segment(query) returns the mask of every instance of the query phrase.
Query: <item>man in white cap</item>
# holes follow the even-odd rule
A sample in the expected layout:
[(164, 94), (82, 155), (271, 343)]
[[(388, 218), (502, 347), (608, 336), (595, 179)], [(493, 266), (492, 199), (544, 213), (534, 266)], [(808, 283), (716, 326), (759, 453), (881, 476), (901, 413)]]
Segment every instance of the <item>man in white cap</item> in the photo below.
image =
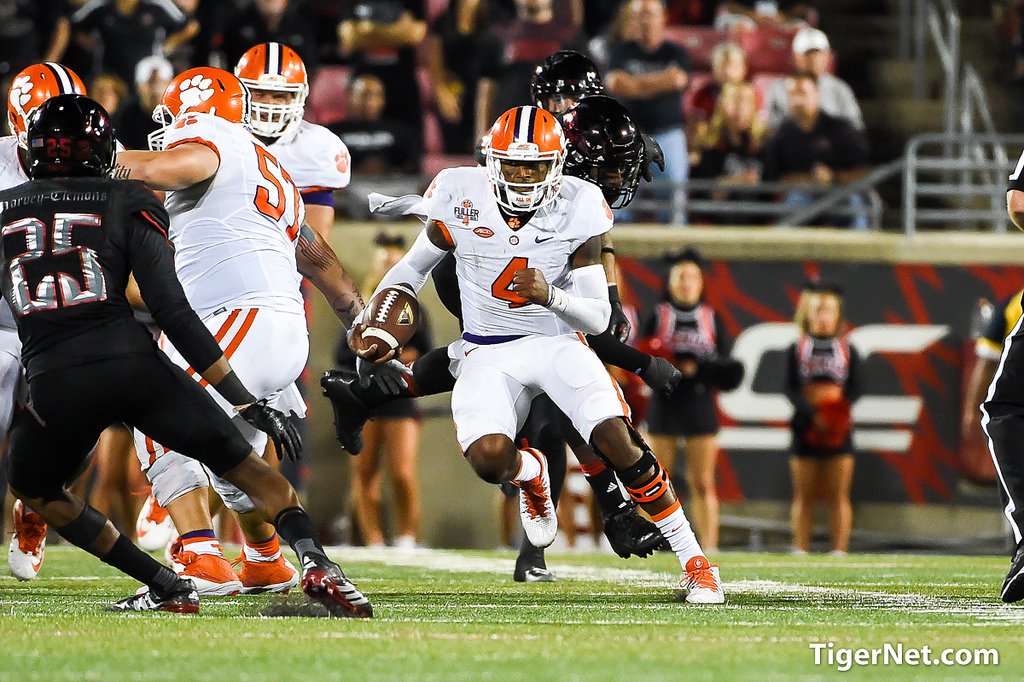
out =
[(135, 67), (134, 82), (136, 97), (115, 115), (114, 123), (118, 139), (127, 149), (148, 149), (148, 135), (160, 126), (152, 117), (154, 108), (159, 104), (166, 88), (175, 74), (172, 64), (164, 57), (155, 55), (142, 58)]
[[(826, 113), (845, 120), (858, 130), (865, 129), (862, 114), (851, 87), (844, 81), (828, 72), (832, 59), (832, 53), (827, 36), (820, 30), (808, 27), (802, 29), (795, 34), (792, 44), (794, 71), (798, 73), (806, 72), (811, 74), (817, 79), (820, 96), (820, 109)], [(767, 100), (767, 124), (770, 129), (776, 129), (789, 114), (787, 87), (787, 79), (780, 79), (770, 89)]]

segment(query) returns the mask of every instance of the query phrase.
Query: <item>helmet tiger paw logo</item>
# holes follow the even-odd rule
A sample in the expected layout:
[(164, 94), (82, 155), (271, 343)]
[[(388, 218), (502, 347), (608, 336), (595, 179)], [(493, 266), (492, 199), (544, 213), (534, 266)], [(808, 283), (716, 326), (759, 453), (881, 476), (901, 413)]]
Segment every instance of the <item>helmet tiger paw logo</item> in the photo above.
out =
[(11, 105), (27, 119), (28, 113), (24, 111), (24, 106), (30, 102), (32, 98), (32, 92), (34, 88), (34, 84), (29, 76), (21, 76), (12, 83), (10, 90), (9, 100)]
[(189, 79), (184, 81), (179, 85), (180, 95), (180, 100), (182, 104), (181, 111), (185, 111), (197, 106), (211, 98), (214, 94), (212, 87), (212, 79), (201, 75), (197, 75)]

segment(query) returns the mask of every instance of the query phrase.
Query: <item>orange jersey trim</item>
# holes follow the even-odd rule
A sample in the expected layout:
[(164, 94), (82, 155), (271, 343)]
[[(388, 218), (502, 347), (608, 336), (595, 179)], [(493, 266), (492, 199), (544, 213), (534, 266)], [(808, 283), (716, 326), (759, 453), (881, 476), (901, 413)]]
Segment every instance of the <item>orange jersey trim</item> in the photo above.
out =
[(446, 242), (450, 248), (455, 248), (455, 243), (447, 226), (441, 221), (436, 219), (432, 221), (437, 228), (441, 231), (444, 237)]
[(213, 142), (197, 137), (193, 137), (175, 141), (165, 146), (164, 151), (169, 150), (181, 145), (193, 143), (205, 146), (215, 152), (220, 163), (222, 157), (218, 148)]

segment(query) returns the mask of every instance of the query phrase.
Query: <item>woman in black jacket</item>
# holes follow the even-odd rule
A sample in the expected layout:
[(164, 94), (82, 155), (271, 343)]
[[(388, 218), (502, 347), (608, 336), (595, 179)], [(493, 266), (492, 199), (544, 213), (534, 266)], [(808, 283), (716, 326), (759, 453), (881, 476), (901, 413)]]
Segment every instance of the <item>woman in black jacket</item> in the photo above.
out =
[(799, 339), (788, 348), (785, 393), (794, 406), (794, 415), (791, 421), (793, 448), (790, 464), (793, 487), (791, 518), (793, 551), (800, 554), (808, 552), (811, 538), (816, 500), (824, 495), (829, 512), (829, 528), (833, 554), (846, 554), (853, 522), (850, 495), (854, 469), (852, 442), (851, 405), (862, 395), (859, 356), (846, 340), (841, 291), (835, 287), (817, 284), (806, 287), (800, 298), (794, 320), (800, 330)]

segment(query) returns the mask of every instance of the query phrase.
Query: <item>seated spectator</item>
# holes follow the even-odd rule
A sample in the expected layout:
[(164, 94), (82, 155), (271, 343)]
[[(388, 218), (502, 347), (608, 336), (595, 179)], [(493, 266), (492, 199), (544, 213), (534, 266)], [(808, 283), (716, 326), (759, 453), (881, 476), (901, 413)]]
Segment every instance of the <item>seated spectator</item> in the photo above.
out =
[(477, 100), (478, 83), (480, 76), (480, 60), (484, 48), (487, 3), (483, 0), (454, 0), (434, 24), (432, 33), (428, 38), (427, 68), (430, 75), (431, 94), (438, 116), (444, 143), (444, 151), (448, 154), (472, 154), (478, 141), (474, 137), (474, 105)]
[(266, 42), (278, 42), (289, 46), (299, 54), (310, 73), (315, 73), (318, 63), (318, 50), (311, 25), (297, 3), (289, 0), (253, 0), (228, 19), (223, 34), (223, 57), (228, 70), (232, 69), (244, 52), (257, 43)]
[(401, 121), (418, 135), (422, 134), (422, 118), (423, 106), (417, 76), (417, 48), (425, 39), (427, 32), (425, 17), (424, 0), (358, 0), (345, 3), (343, 19), (337, 28), (341, 55), (349, 60), (355, 71), (376, 76), (384, 85), (386, 104), (384, 116), (388, 119)]
[(114, 74), (101, 74), (88, 85), (89, 96), (100, 104), (113, 118), (117, 115), (124, 101), (128, 95), (127, 85)]
[[(791, 115), (779, 127), (766, 143), (764, 153), (764, 179), (796, 184), (827, 186), (853, 182), (868, 171), (868, 146), (865, 136), (845, 120), (827, 113), (821, 109), (817, 80), (813, 74), (800, 74), (786, 80)], [(860, 229), (867, 228), (867, 217), (862, 213), (855, 216), (852, 222), (848, 219), (838, 219), (829, 221)], [(785, 196), (786, 203), (809, 204), (815, 198), (804, 192), (794, 191)], [(850, 202), (855, 207), (863, 206), (863, 198), (856, 196)]]
[(800, 2), (769, 0), (731, 0), (719, 4), (714, 21), (715, 28), (721, 31), (731, 32), (757, 29), (762, 27), (769, 28), (785, 28), (793, 26), (816, 26), (818, 22), (818, 12), (815, 8)]
[[(794, 37), (792, 45), (794, 67), (796, 73), (810, 73), (817, 79), (822, 110), (829, 114), (846, 120), (858, 130), (863, 130), (865, 126), (860, 108), (852, 89), (845, 81), (828, 72), (832, 61), (832, 53), (827, 36), (818, 29), (806, 28), (799, 31)], [(768, 94), (767, 101), (767, 124), (770, 129), (776, 129), (789, 112), (787, 88), (785, 80), (780, 80), (775, 83)]]
[(720, 94), (725, 85), (731, 83), (744, 83), (747, 79), (747, 64), (746, 55), (742, 48), (735, 42), (729, 41), (717, 44), (712, 52), (711, 62), (713, 81), (706, 83), (693, 94), (690, 113), (698, 120), (708, 121), (714, 112)]
[(130, 82), (138, 63), (147, 56), (162, 54), (177, 45), (190, 30), (185, 21), (185, 16), (173, 3), (156, 0), (95, 0), (84, 5), (71, 18), (75, 40), (82, 48), (93, 52), (95, 63), (91, 73), (107, 72), (116, 74), (126, 82)]
[[(385, 457), (393, 491), (396, 521), (392, 546), (401, 549), (414, 549), (419, 541), (420, 509), (417, 464), (421, 425), (421, 415), (413, 399), (394, 401), (378, 409), (364, 429), (365, 444), (360, 456), (354, 460), (352, 488), (354, 514), (364, 545), (371, 547), (382, 547), (385, 543), (382, 519), (381, 488)], [(374, 237), (375, 250), (372, 269), (363, 286), (364, 295), (370, 296), (384, 275), (400, 260), (407, 250), (406, 240), (400, 235), (381, 232)], [(415, 333), (398, 358), (405, 363), (411, 363), (421, 355), (433, 349), (432, 335), (425, 311), (421, 307)], [(343, 333), (336, 347), (336, 361), (340, 367), (355, 369), (355, 357)]]
[(204, 20), (210, 18), (214, 7), (224, 7), (223, 3), (208, 2), (202, 3), (198, 0), (173, 0), (184, 16), (184, 29), (171, 41), (165, 47), (165, 55), (174, 65), (176, 73), (196, 66), (210, 64), (210, 56), (208, 47), (210, 39), (209, 31), (203, 25)]
[(722, 90), (706, 131), (696, 142), (693, 157), (694, 162), (692, 173), (695, 178), (715, 178), (726, 184), (754, 184), (760, 179), (762, 164), (759, 156), (767, 130), (758, 118), (756, 89), (750, 83), (727, 83)]
[(590, 39), (587, 44), (591, 57), (603, 72), (607, 70), (611, 53), (624, 43), (639, 40), (640, 34), (636, 15), (631, 8), (631, 3), (627, 2), (622, 4), (609, 25), (606, 31)]
[(350, 81), (348, 92), (348, 118), (343, 122), (330, 126), (331, 130), (342, 139), (351, 154), (352, 172), (355, 177), (366, 175), (413, 174), (419, 171), (420, 143), (414, 131), (401, 121), (385, 117), (386, 99), (384, 84), (376, 75), (358, 74)]
[[(692, 63), (686, 49), (665, 40), (665, 4), (660, 0), (632, 0), (630, 6), (636, 17), (639, 39), (622, 45), (612, 53), (605, 82), (608, 93), (620, 99), (632, 114), (638, 126), (657, 141), (664, 153), (666, 167), (664, 173), (654, 169), (655, 175), (666, 177), (678, 188), (684, 186), (688, 173), (687, 144), (681, 94), (688, 84)], [(672, 219), (680, 220), (679, 211)]]
[(135, 70), (135, 96), (131, 102), (125, 104), (114, 121), (117, 138), (127, 149), (148, 149), (148, 135), (159, 128), (159, 124), (153, 120), (152, 115), (155, 108), (160, 102), (165, 91), (174, 75), (173, 66), (166, 58), (151, 55), (140, 61)]
[(581, 49), (582, 41), (579, 28), (570, 21), (559, 21), (553, 0), (515, 0), (516, 18), (508, 23), (494, 23), (483, 59), (475, 119), (475, 139), (480, 139), (491, 127), (497, 118), (508, 109), (531, 102), (530, 83), (535, 67), (549, 55), (560, 49)]

